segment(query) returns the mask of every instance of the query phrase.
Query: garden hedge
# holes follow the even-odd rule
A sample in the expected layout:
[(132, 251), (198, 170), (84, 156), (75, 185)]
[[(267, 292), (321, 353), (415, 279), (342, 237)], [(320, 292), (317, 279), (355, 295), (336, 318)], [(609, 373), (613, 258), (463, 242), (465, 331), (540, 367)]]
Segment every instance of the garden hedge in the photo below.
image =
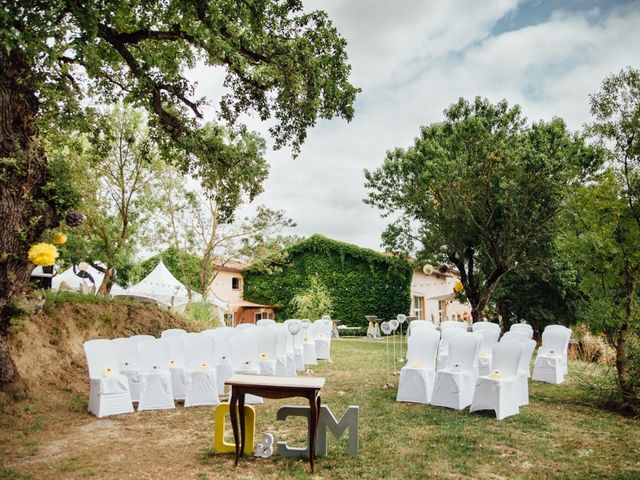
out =
[(330, 293), (333, 301), (332, 317), (349, 326), (366, 326), (365, 315), (374, 315), (384, 319), (395, 318), (398, 313), (408, 314), (411, 302), (411, 282), (413, 269), (407, 261), (353, 245), (333, 240), (320, 235), (314, 235), (286, 249), (287, 262), (273, 273), (264, 273), (264, 265), (257, 267), (248, 267), (244, 274), (244, 299), (259, 303), (287, 306), (276, 314), (279, 319), (293, 318), (295, 314), (291, 305), (291, 298), (308, 288), (311, 276), (318, 276)]

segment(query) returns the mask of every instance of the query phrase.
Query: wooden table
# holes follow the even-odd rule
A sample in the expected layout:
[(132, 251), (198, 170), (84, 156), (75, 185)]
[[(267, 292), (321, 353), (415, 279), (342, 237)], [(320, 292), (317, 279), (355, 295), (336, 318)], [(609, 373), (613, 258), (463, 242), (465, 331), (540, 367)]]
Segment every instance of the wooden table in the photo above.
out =
[[(236, 453), (235, 462), (236, 467), (240, 456), (244, 454), (245, 438), (244, 411), (245, 395), (251, 394), (263, 397), (277, 399), (295, 397), (303, 397), (309, 400), (310, 410), (309, 455), (311, 469), (313, 473), (316, 453), (315, 444), (317, 428), (321, 403), (320, 391), (326, 380), (321, 377), (291, 377), (237, 374), (230, 377), (224, 384), (231, 386), (230, 407), (230, 416), (234, 437)], [(238, 432), (238, 411), (240, 424), (240, 442)]]

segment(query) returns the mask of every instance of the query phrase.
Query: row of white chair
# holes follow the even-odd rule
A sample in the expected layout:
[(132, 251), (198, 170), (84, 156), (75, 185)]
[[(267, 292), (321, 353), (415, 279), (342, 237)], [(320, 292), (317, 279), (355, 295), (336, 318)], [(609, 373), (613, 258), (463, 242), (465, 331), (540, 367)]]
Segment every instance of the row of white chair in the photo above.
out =
[[(545, 328), (542, 337), (542, 344), (535, 361), (533, 380), (556, 384), (562, 383), (568, 371), (568, 347), (571, 334), (571, 330), (561, 325), (550, 325)], [(483, 336), (478, 360), (479, 374), (487, 374), (491, 369), (492, 346), (499, 340), (501, 330), (499, 324), (488, 322), (477, 322), (472, 325), (472, 331), (479, 333)], [(467, 326), (466, 322), (446, 321), (440, 325), (441, 338), (438, 356), (438, 365), (444, 365), (448, 352), (448, 344), (451, 337), (462, 331), (467, 331)], [(512, 325), (509, 331), (502, 336), (503, 340), (512, 339), (529, 340), (533, 338), (533, 328), (528, 324), (521, 323)], [(435, 325), (428, 321), (413, 321), (409, 326), (408, 333), (424, 329), (436, 329)]]
[[(160, 339), (145, 335), (109, 340), (90, 340), (84, 344), (90, 375), (90, 393), (89, 410), (98, 417), (134, 411), (132, 402), (138, 402), (138, 410), (175, 408), (174, 400), (184, 400), (186, 406), (219, 404), (219, 396), (224, 393), (224, 383), (233, 373), (240, 373), (290, 376), (305, 368), (304, 351), (308, 350), (316, 363), (316, 344), (321, 353), (320, 357), (330, 358), (330, 344), (323, 342), (327, 336), (325, 323), (312, 324), (304, 328), (301, 321), (292, 321), (296, 326), (266, 322), (260, 324), (260, 328), (244, 327), (238, 328), (224, 327), (191, 334), (181, 329), (164, 330)], [(247, 395), (247, 403), (261, 403), (260, 398)], [(315, 337), (313, 341), (304, 335), (308, 332)]]
[[(458, 409), (471, 407), (471, 411), (487, 409), (495, 410), (498, 420), (518, 413), (520, 406), (528, 405), (528, 379), (530, 375), (530, 362), (537, 343), (527, 333), (516, 329), (506, 333), (498, 343), (499, 330), (487, 325), (469, 333), (459, 328), (444, 328), (442, 334), (433, 327), (415, 328), (408, 339), (407, 365), (401, 370), (397, 401), (424, 403)], [(563, 358), (556, 353), (563, 351), (563, 346), (559, 344), (550, 349), (544, 342), (539, 354), (547, 366), (551, 361), (560, 368)], [(543, 342), (560, 337), (567, 343), (571, 333), (565, 326), (549, 326), (543, 335)]]

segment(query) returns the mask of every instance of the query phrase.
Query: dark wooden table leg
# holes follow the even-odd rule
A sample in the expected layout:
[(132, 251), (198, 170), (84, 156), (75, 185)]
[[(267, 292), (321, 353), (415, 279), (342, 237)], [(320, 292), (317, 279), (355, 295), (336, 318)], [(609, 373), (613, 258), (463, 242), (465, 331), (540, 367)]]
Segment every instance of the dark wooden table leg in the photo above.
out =
[(230, 406), (230, 418), (234, 437), (236, 457), (235, 455), (235, 466), (238, 465), (240, 449), (240, 441), (238, 429), (237, 406), (237, 388), (233, 386), (231, 387)]
[[(320, 391), (316, 392), (317, 410), (316, 429), (317, 429), (319, 422), (319, 418), (321, 414), (321, 400)], [(317, 458), (316, 452), (314, 449), (314, 458)], [(316, 433), (314, 431), (314, 438), (316, 437)]]
[(241, 437), (240, 456), (244, 455), (245, 441), (245, 434), (246, 436), (245, 427), (245, 413), (244, 409), (245, 401), (245, 393), (241, 390), (238, 395), (239, 399), (239, 406), (238, 404), (239, 413), (240, 427)]
[(316, 397), (316, 393), (314, 392), (308, 396), (310, 407), (310, 418), (311, 428), (309, 434), (310, 435), (309, 442), (309, 456), (311, 471), (312, 473), (314, 470), (314, 462), (316, 450), (316, 433), (317, 429), (318, 417)]

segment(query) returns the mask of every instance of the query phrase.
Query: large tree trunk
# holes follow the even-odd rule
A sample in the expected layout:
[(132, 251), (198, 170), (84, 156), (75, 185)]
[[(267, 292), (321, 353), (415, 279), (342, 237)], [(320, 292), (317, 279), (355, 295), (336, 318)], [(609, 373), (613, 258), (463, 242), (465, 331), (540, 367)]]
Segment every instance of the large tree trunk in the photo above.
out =
[(615, 345), (616, 349), (616, 367), (619, 385), (622, 392), (626, 394), (633, 393), (629, 382), (627, 364), (626, 346), (628, 337), (628, 331), (629, 331), (627, 322), (625, 322), (618, 333), (617, 340)]
[(113, 280), (113, 269), (110, 267), (105, 268), (103, 280), (96, 294), (100, 296), (105, 296), (109, 295), (109, 294)]
[(0, 216), (2, 222), (0, 229), (0, 389), (18, 388), (21, 383), (18, 372), (10, 356), (7, 345), (11, 302), (27, 290), (29, 277), (33, 267), (27, 260), (27, 253), (30, 246), (37, 241), (46, 228), (55, 226), (56, 220), (53, 209), (46, 203), (43, 188), (46, 183), (47, 161), (42, 147), (37, 140), (37, 129), (34, 120), (39, 108), (35, 92), (35, 83), (32, 70), (20, 50), (7, 52), (3, 47), (0, 51)]

